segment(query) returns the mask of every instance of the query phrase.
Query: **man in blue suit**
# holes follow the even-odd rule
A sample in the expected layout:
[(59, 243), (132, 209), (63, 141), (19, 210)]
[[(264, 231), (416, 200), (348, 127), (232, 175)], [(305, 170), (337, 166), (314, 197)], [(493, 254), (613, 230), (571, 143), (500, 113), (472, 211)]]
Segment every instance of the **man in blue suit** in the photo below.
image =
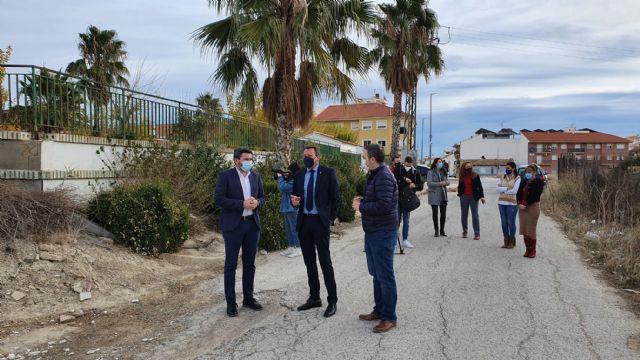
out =
[(215, 204), (221, 208), (220, 221), (220, 227), (223, 233), (225, 248), (224, 281), (225, 297), (227, 304), (227, 316), (234, 317), (238, 315), (235, 290), (235, 276), (240, 249), (242, 249), (242, 256), (243, 274), (242, 278), (243, 296), (243, 306), (257, 311), (262, 310), (262, 305), (253, 297), (255, 268), (255, 258), (258, 244), (260, 228), (259, 208), (265, 204), (265, 200), (262, 180), (258, 174), (251, 171), (253, 166), (253, 154), (250, 150), (243, 148), (235, 149), (233, 154), (234, 168), (221, 173), (218, 178), (215, 191)]
[(340, 191), (335, 170), (330, 168), (319, 165), (320, 158), (317, 148), (313, 146), (307, 146), (304, 151), (304, 162), (306, 169), (300, 171), (295, 175), (293, 188), (292, 203), (298, 210), (297, 228), (304, 261), (307, 271), (310, 294), (307, 302), (297, 308), (301, 311), (322, 306), (320, 295), (320, 285), (316, 260), (316, 249), (328, 294), (327, 298), (328, 304), (324, 316), (329, 317), (334, 315), (336, 311), (337, 295), (334, 273), (330, 253), (330, 228), (337, 216), (340, 204)]

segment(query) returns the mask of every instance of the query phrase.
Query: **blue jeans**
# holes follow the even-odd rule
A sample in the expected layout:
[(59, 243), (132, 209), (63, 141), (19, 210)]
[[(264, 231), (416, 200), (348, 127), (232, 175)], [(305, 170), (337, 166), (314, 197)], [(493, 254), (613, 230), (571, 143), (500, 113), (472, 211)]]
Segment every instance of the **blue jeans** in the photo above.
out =
[(395, 279), (393, 263), (395, 248), (395, 243), (397, 239), (397, 230), (381, 230), (383, 231), (365, 232), (365, 248), (367, 263), (369, 274), (373, 276), (373, 284), (375, 305), (373, 311), (380, 316), (382, 320), (396, 321), (397, 288)]
[(502, 231), (504, 236), (509, 236), (516, 237), (516, 219), (518, 211), (518, 206), (514, 205), (499, 205), (499, 210), (501, 219)]
[(399, 223), (402, 222), (402, 232), (403, 240), (407, 240), (408, 238), (410, 222), (410, 212), (405, 210), (400, 207), (398, 209), (399, 219)]
[(300, 247), (300, 244), (296, 228), (297, 224), (297, 218), (298, 212), (285, 212), (281, 214), (283, 214), (284, 218), (285, 229), (287, 234), (288, 240), (288, 247)]

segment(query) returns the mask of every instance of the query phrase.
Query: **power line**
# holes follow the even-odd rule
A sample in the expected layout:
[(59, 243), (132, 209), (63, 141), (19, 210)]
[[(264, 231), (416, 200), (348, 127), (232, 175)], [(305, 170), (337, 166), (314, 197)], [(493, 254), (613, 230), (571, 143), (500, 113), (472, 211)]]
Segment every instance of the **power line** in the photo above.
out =
[[(516, 45), (520, 46), (540, 48), (551, 49), (555, 50), (568, 51), (574, 51), (588, 55), (592, 55), (595, 56), (602, 54), (593, 50), (579, 49), (575, 48), (561, 47), (546, 45), (526, 43), (501, 39), (495, 39), (487, 38), (480, 36), (471, 35), (463, 34), (458, 34), (457, 36), (465, 38), (485, 41), (490, 42), (497, 42)], [(636, 58), (638, 57), (626, 54), (613, 53), (613, 54), (610, 53), (606, 55), (612, 55), (632, 59)]]
[(471, 32), (488, 35), (507, 37), (518, 38), (536, 41), (546, 42), (559, 44), (564, 45), (568, 45), (586, 48), (594, 48), (606, 50), (610, 50), (626, 52), (631, 53), (628, 55), (635, 56), (639, 56), (638, 50), (634, 49), (611, 47), (607, 47), (599, 46), (588, 44), (563, 41), (551, 40), (539, 38), (528, 36), (489, 32), (471, 29), (467, 29), (458, 27), (449, 27), (452, 29), (463, 31)]

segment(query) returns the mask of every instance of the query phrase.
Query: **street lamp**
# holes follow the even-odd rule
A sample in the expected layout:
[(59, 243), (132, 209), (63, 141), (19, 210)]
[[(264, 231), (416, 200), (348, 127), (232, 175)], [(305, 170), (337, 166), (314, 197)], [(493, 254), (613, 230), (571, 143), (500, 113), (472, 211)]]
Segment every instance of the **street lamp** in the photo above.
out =
[(432, 160), (432, 99), (433, 95), (435, 95), (438, 93), (430, 93), (430, 108), (429, 127), (429, 162), (433, 161)]

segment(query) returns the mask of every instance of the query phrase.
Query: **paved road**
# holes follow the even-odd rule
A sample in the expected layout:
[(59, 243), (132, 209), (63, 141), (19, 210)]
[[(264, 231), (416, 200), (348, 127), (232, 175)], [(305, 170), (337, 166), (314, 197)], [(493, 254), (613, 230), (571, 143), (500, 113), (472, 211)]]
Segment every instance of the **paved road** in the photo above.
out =
[[(459, 204), (456, 197), (451, 198), (447, 225), (448, 237), (433, 238), (430, 208), (423, 206), (413, 214), (410, 238), (416, 246), (405, 255), (397, 255), (395, 264), (398, 287), (398, 328), (384, 335), (371, 333), (374, 323), (359, 321), (356, 315), (372, 310), (372, 283), (366, 269), (361, 228), (352, 229), (342, 238), (331, 243), (339, 294), (338, 313), (330, 319), (322, 318), (322, 308), (303, 313), (292, 310), (307, 297), (306, 275), (301, 258), (289, 259), (273, 254), (258, 268), (256, 283), (259, 297), (268, 309), (258, 313), (242, 309), (238, 318), (230, 319), (224, 316), (224, 306), (220, 304), (181, 319), (174, 325), (181, 329), (177, 336), (160, 344), (154, 354), (141, 354), (139, 358), (257, 359), (639, 359), (640, 355), (626, 348), (627, 337), (640, 333), (640, 321), (624, 310), (617, 296), (582, 263), (574, 245), (563, 236), (555, 223), (543, 215), (539, 225), (539, 257), (534, 260), (522, 258), (523, 244), (519, 238), (516, 250), (500, 249), (502, 240), (493, 182), (485, 181), (488, 203), (481, 208), (482, 241), (461, 238)], [(203, 286), (202, 297), (222, 293), (221, 278)]]

